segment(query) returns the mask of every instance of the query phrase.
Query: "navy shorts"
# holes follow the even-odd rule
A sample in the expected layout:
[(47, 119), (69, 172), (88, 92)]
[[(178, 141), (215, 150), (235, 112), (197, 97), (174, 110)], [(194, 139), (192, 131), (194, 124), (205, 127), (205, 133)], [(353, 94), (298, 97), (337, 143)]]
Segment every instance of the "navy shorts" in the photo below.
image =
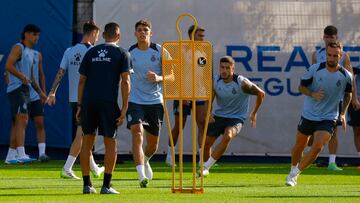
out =
[(336, 122), (335, 120), (331, 120), (315, 121), (309, 120), (303, 117), (302, 116), (298, 125), (298, 131), (305, 135), (309, 135), (308, 136), (312, 135), (317, 131), (325, 131), (329, 132), (332, 137), (336, 127)]
[(83, 102), (81, 109), (81, 119), (80, 123), (84, 134), (95, 134), (96, 129), (98, 129), (98, 135), (106, 136), (107, 137), (116, 138), (116, 133), (117, 129), (116, 120), (120, 115), (120, 110), (117, 103), (109, 102)]
[[(183, 105), (183, 116), (189, 116), (191, 114), (192, 106), (192, 102), (191, 100), (189, 105)], [(178, 100), (174, 100), (173, 107), (173, 109), (174, 115), (178, 116), (179, 114), (179, 102)], [(205, 101), (196, 101), (196, 106), (203, 106), (205, 105)]]
[(10, 105), (11, 113), (12, 117), (14, 117), (18, 114), (28, 114), (28, 109), (30, 100), (29, 87), (28, 85), (21, 85), (21, 86), (14, 90), (8, 93), (7, 93)]
[(159, 104), (145, 105), (129, 102), (127, 114), (127, 126), (130, 130), (130, 126), (141, 123), (146, 131), (153, 135), (158, 136), (160, 133), (161, 126), (163, 122), (164, 109), (162, 104)]
[(215, 122), (211, 123), (208, 124), (208, 128), (207, 135), (210, 136), (218, 137), (222, 134), (223, 134), (226, 128), (229, 127), (234, 127), (236, 130), (236, 134), (239, 134), (243, 125), (243, 120), (235, 118), (229, 118), (214, 116)]
[(34, 119), (35, 117), (40, 116), (44, 116), (44, 110), (43, 105), (40, 99), (38, 100), (36, 100), (29, 103), (29, 111), (28, 111), (30, 118)]
[(359, 127), (360, 125), (360, 110), (358, 110), (356, 111), (350, 103), (348, 110), (348, 114), (350, 119), (349, 118), (348, 124), (351, 126), (355, 127)]

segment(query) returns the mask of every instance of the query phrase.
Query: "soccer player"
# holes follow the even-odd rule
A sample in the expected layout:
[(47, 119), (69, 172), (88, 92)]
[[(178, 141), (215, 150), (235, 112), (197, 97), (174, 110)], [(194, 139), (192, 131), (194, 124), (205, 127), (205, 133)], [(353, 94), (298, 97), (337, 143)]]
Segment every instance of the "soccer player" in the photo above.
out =
[[(201, 147), (205, 123), (207, 108), (204, 101), (198, 100), (196, 103), (196, 123), (198, 127), (198, 140), (199, 152), (201, 151)], [(175, 146), (176, 146), (179, 134), (179, 101), (175, 100), (173, 104), (173, 110), (175, 117), (175, 121), (174, 126), (172, 129), (172, 138)], [(191, 114), (192, 106), (192, 101), (183, 101), (183, 129), (186, 125), (187, 117)], [(194, 35), (194, 41), (205, 41), (205, 29), (199, 26), (197, 26)], [(166, 159), (166, 163), (170, 166), (172, 165), (172, 152), (170, 140), (168, 142), (168, 147)], [(206, 57), (206, 54), (196, 49), (195, 54), (195, 61), (197, 61), (199, 57)], [(192, 54), (191, 50), (185, 50), (183, 54), (183, 59), (192, 58)], [(192, 37), (192, 33), (196, 27), (193, 25), (188, 28), (188, 35), (191, 40)], [(191, 84), (192, 77), (183, 79)], [(184, 64), (190, 66), (192, 65), (185, 62), (192, 62), (190, 61), (185, 61)], [(201, 87), (198, 86), (198, 91), (201, 91)], [(203, 78), (199, 75), (197, 75), (197, 78)], [(199, 85), (202, 79), (199, 79), (200, 82), (196, 83)], [(191, 88), (188, 86), (184, 88)], [(191, 70), (189, 67), (187, 70)], [(200, 73), (201, 71), (197, 72)]]
[[(103, 36), (105, 43), (95, 46), (89, 50), (85, 55), (79, 69), (80, 76), (78, 88), (78, 108), (76, 116), (78, 121), (81, 120), (81, 124), (84, 134), (82, 147), (80, 155), (81, 166), (84, 186), (83, 191), (84, 194), (97, 193), (91, 182), (89, 174), (90, 170), (90, 162), (91, 150), (94, 144), (96, 132), (98, 129), (98, 134), (104, 136), (105, 152), (104, 162), (105, 168), (103, 183), (100, 194), (119, 194), (110, 184), (117, 157), (117, 147), (116, 136), (117, 127), (122, 124), (125, 119), (128, 106), (128, 98), (130, 91), (130, 78), (129, 73), (131, 61), (130, 60), (130, 54), (124, 49), (117, 45), (120, 40), (120, 28), (118, 24), (114, 23), (109, 23), (105, 25)], [(122, 110), (120, 111), (117, 100), (118, 99), (119, 83), (121, 79)]]
[[(216, 99), (217, 104), (209, 121), (208, 129), (204, 149), (204, 160), (208, 160), (204, 164), (203, 175), (205, 177), (209, 175), (209, 170), (222, 155), (226, 150), (233, 138), (237, 136), (243, 126), (245, 121), (248, 117), (249, 101), (251, 95), (255, 95), (256, 99), (255, 104), (250, 114), (251, 127), (256, 128), (257, 113), (264, 99), (265, 95), (264, 91), (243, 76), (234, 73), (235, 67), (235, 62), (233, 58), (229, 56), (225, 56), (220, 59), (220, 66), (219, 75), (215, 76), (213, 83), (213, 95)], [(211, 153), (211, 148), (215, 141), (221, 134), (223, 135), (220, 142)]]
[[(351, 100), (352, 84), (352, 74), (339, 64), (342, 54), (342, 45), (338, 42), (329, 42), (326, 47), (326, 62), (319, 63), (312, 65), (309, 69), (301, 78), (301, 83), (299, 87), (299, 91), (306, 96), (304, 102), (303, 112), (298, 126), (298, 130), (296, 136), (296, 141), (292, 149), (291, 170), (289, 174), (286, 178), (286, 185), (294, 187), (297, 183), (297, 178), (299, 174), (315, 161), (325, 144), (328, 143), (336, 128), (336, 119), (340, 117), (343, 129), (346, 130), (346, 122), (345, 113)], [(309, 140), (310, 135), (314, 135), (314, 141), (309, 152), (302, 157), (303, 151)], [(340, 111), (338, 105), (343, 98), (343, 105)]]
[[(42, 62), (42, 56), (40, 52), (34, 50), (33, 74), (35, 80), (39, 85), (40, 80), (40, 87), (43, 93), (42, 98), (40, 96), (34, 89), (30, 87), (30, 92), (29, 115), (34, 122), (37, 134), (38, 147), (39, 151), (39, 156), (38, 160), (42, 162), (48, 161), (49, 159), (45, 152), (46, 148), (46, 144), (45, 141), (46, 137), (44, 125), (44, 115), (43, 104), (46, 98), (45, 93), (46, 92), (45, 87), (45, 76), (43, 71)], [(10, 132), (10, 149), (8, 150), (15, 152), (17, 157), (16, 149), (15, 128), (14, 125), (16, 124), (12, 121)], [(16, 158), (11, 161), (11, 159), (6, 159), (5, 163), (10, 164), (17, 164)], [(8, 80), (9, 75), (6, 71), (5, 76), (8, 85), (9, 78)], [(11, 153), (8, 154), (11, 155)]]
[[(135, 23), (135, 36), (137, 40), (137, 43), (129, 48), (133, 67), (133, 72), (131, 75), (131, 89), (129, 101), (129, 107), (127, 113), (127, 126), (130, 130), (132, 135), (132, 148), (133, 156), (140, 183), (140, 187), (147, 187), (148, 181), (152, 179), (153, 173), (149, 161), (158, 148), (160, 131), (163, 120), (163, 116), (164, 112), (163, 107), (162, 77), (161, 52), (162, 49), (160, 45), (151, 42), (152, 31), (151, 23), (146, 20), (141, 20)], [(144, 128), (146, 132), (146, 138), (147, 144), (144, 151), (142, 147)]]
[(35, 90), (42, 99), (46, 98), (45, 93), (41, 90), (34, 77), (34, 66), (37, 66), (39, 54), (32, 47), (38, 42), (40, 34), (40, 28), (32, 23), (25, 26), (21, 35), (21, 42), (14, 45), (8, 57), (5, 67), (6, 70), (9, 74), (6, 80), (8, 81), (7, 92), (10, 104), (12, 117), (12, 124), (10, 140), (10, 147), (6, 158), (5, 163), (9, 164), (20, 163), (27, 163), (35, 160), (26, 155), (24, 146), (25, 138), (25, 130), (28, 122), (28, 118), (30, 98), (30, 92)]
[[(353, 68), (354, 78), (354, 88), (352, 100), (352, 105), (349, 106), (348, 114), (350, 118), (349, 122), (348, 123), (353, 129), (355, 146), (359, 156), (360, 158), (360, 104), (359, 100), (360, 94), (360, 81), (358, 77), (358, 76), (360, 72), (360, 67), (358, 66)], [(360, 169), (360, 166), (357, 167)]]
[[(325, 46), (325, 47), (317, 50), (313, 52), (312, 57), (312, 64), (320, 63), (322, 62), (326, 62), (326, 48), (325, 48), (328, 43), (336, 41), (338, 38), (337, 32), (338, 33), (337, 29), (335, 26), (329, 25), (324, 28), (324, 33), (323, 38)], [(329, 156), (328, 169), (330, 170), (341, 171), (342, 169), (336, 165), (336, 155), (338, 143), (337, 128), (334, 130), (334, 134), (331, 138), (328, 144), (329, 154), (330, 152)], [(343, 52), (342, 56), (339, 62), (339, 64), (348, 70), (348, 71), (352, 72), (352, 69), (349, 55), (345, 52)], [(339, 118), (338, 118), (337, 122), (337, 126), (341, 126), (341, 122)], [(311, 146), (313, 137), (311, 137), (309, 142)], [(339, 107), (341, 108), (342, 104), (340, 102)]]
[[(83, 37), (81, 42), (72, 47), (68, 48), (65, 52), (60, 65), (60, 68), (56, 76), (49, 94), (47, 102), (50, 105), (54, 105), (56, 101), (56, 92), (64, 75), (66, 71), (68, 71), (69, 83), (69, 101), (72, 113), (73, 132), (75, 136), (73, 134), (73, 142), (71, 146), (69, 154), (65, 163), (60, 173), (60, 177), (68, 179), (81, 179), (77, 176), (76, 176), (72, 169), (75, 162), (80, 152), (82, 143), (82, 135), (83, 133), (81, 127), (77, 121), (76, 123), (76, 117), (78, 94), (78, 82), (80, 77), (79, 70), (80, 64), (86, 52), (95, 44), (98, 39), (100, 28), (93, 22), (86, 22), (83, 26)], [(92, 155), (91, 154), (90, 161), (91, 171), (94, 177), (97, 178), (104, 172), (105, 167), (98, 167)]]

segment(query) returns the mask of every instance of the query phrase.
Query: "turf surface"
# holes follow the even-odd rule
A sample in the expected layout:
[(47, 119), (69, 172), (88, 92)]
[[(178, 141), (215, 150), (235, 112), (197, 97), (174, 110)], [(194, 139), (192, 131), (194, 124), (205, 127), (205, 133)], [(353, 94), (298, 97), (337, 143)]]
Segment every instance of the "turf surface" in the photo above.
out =
[[(149, 188), (139, 188), (136, 171), (131, 161), (116, 166), (112, 183), (114, 188), (120, 191), (121, 195), (82, 195), (82, 180), (68, 180), (59, 178), (60, 170), (64, 161), (52, 161), (47, 163), (34, 163), (26, 165), (10, 165), (0, 164), (0, 202), (155, 202), (257, 202), (360, 202), (360, 170), (354, 167), (346, 167), (340, 172), (329, 171), (325, 168), (320, 168), (313, 166), (300, 175), (297, 187), (285, 187), (285, 178), (289, 170), (289, 165), (279, 164), (258, 164), (222, 163), (211, 169), (209, 177), (205, 178), (205, 194), (171, 194), (171, 169), (162, 162), (151, 163), (154, 173), (154, 179), (149, 184)], [(191, 165), (185, 164), (184, 184), (190, 185)], [(102, 183), (102, 179), (91, 179), (99, 193)], [(77, 175), (81, 176), (79, 165), (75, 165), (74, 169)]]

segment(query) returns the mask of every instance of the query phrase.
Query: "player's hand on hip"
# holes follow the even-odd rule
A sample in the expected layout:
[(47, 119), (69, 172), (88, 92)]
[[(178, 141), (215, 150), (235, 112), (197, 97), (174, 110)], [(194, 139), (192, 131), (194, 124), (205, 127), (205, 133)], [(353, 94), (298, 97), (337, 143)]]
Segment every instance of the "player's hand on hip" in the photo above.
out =
[(159, 77), (155, 72), (149, 71), (148, 71), (146, 75), (148, 81), (155, 83), (159, 81), (158, 77)]
[(252, 128), (256, 128), (257, 114), (252, 112), (250, 115), (250, 119), (251, 125)]
[(315, 92), (315, 91), (311, 93), (311, 97), (315, 99), (316, 101), (320, 101), (324, 96), (325, 93), (323, 89), (319, 89), (319, 90)]
[(30, 80), (24, 75), (21, 79), (21, 80), (24, 85), (26, 85), (30, 83)]

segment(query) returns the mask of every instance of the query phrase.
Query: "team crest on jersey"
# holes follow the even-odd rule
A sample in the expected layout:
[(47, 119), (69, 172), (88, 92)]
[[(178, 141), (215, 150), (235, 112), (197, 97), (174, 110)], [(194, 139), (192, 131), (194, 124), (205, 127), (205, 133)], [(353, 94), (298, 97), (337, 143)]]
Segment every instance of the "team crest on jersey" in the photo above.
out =
[(235, 88), (232, 89), (232, 94), (236, 94), (237, 92)]
[(208, 60), (204, 57), (199, 57), (197, 61), (197, 62), (199, 66), (204, 67), (206, 65), (207, 61)]
[(156, 61), (156, 59), (155, 55), (152, 55), (151, 57), (151, 61), (154, 62)]
[(80, 53), (76, 53), (74, 56), (75, 60), (79, 62), (81, 59), (81, 54)]
[(80, 53), (76, 53), (74, 56), (75, 60), (73, 60), (69, 63), (72, 65), (78, 65), (76, 66), (80, 65), (81, 61), (81, 54)]
[(340, 87), (341, 85), (341, 81), (339, 79), (336, 84), (337, 87)]
[(105, 49), (102, 49), (98, 51), (98, 57), (96, 57), (92, 58), (92, 62), (96, 61), (100, 62), (104, 61), (109, 62), (111, 62), (111, 58), (110, 57), (106, 57), (106, 54), (109, 52)]

